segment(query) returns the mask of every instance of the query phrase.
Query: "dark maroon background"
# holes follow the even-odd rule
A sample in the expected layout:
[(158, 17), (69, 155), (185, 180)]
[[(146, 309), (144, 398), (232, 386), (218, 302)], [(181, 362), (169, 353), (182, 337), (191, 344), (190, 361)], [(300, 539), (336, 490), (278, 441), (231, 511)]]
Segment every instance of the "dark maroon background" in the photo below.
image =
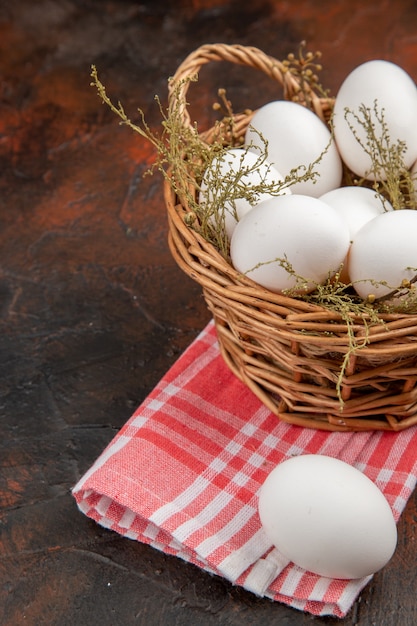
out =
[[(90, 86), (90, 65), (94, 63), (114, 100), (121, 99), (132, 118), (140, 105), (153, 129), (161, 122), (153, 95), (166, 99), (166, 81), (186, 55), (202, 43), (223, 42), (254, 45), (281, 59), (306, 39), (309, 49), (323, 51), (322, 81), (334, 94), (347, 72), (371, 57), (392, 59), (417, 78), (417, 4), (411, 1), (276, 1), (177, 0), (165, 1), (0, 0), (0, 544), (0, 622), (3, 626), (172, 624), (183, 626), (334, 624), (338, 620), (314, 617), (255, 597), (174, 558), (104, 530), (78, 512), (70, 490), (160, 378), (210, 318), (198, 288), (175, 267), (166, 244), (166, 218), (159, 175), (142, 178), (154, 156), (151, 147), (117, 121)], [(417, 624), (416, 581), (416, 496), (412, 497), (399, 524), (399, 545), (393, 560), (372, 580), (344, 621), (344, 625), (409, 626)], [(276, 86), (259, 74), (222, 64), (205, 69), (189, 96), (198, 121), (207, 122), (218, 87), (226, 87), (236, 110), (257, 106), (277, 97)]]

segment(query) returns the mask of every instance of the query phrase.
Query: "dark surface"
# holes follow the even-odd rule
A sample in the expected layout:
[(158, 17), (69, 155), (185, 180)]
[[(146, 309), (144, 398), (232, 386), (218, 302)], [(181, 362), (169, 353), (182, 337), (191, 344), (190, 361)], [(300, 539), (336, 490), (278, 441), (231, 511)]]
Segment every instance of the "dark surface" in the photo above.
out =
[[(209, 318), (200, 290), (174, 266), (166, 242), (166, 223), (160, 176), (142, 178), (153, 157), (152, 149), (117, 121), (89, 85), (90, 64), (96, 64), (111, 96), (122, 101), (132, 117), (140, 105), (154, 128), (160, 120), (153, 95), (166, 96), (166, 81), (186, 55), (200, 44), (218, 41), (254, 45), (281, 59), (305, 38), (310, 49), (323, 51), (322, 81), (334, 94), (347, 72), (364, 60), (381, 57), (393, 60), (417, 78), (417, 4), (411, 1), (377, 2), (350, 1), (230, 2), (219, 0), (126, 1), (70, 0), (0, 0), (0, 432), (0, 625), (173, 625), (177, 626), (334, 624), (339, 620), (311, 616), (255, 597), (180, 561), (102, 529), (79, 512), (69, 491)], [(347, 625), (410, 626), (417, 624), (416, 579), (416, 495), (412, 496), (399, 524), (399, 545), (393, 560), (371, 581), (343, 623)], [(236, 110), (263, 104), (277, 95), (268, 80), (221, 65), (206, 71), (190, 96), (202, 122), (207, 118), (218, 87), (227, 87)]]

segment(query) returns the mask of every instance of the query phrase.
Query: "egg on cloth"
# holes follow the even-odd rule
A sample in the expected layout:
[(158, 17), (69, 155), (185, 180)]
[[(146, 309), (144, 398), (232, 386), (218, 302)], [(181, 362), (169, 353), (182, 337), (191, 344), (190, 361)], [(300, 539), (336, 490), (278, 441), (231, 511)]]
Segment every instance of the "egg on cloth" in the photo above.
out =
[(403, 281), (411, 281), (417, 273), (417, 211), (410, 209), (402, 209), (384, 213), (376, 217), (364, 225), (357, 233), (351, 245), (348, 258), (348, 273), (356, 292), (364, 299), (371, 295), (377, 298), (386, 296), (396, 289), (401, 287)]
[(321, 159), (314, 165), (314, 170), (318, 175), (313, 179), (295, 182), (290, 188), (293, 193), (310, 195), (316, 198), (329, 190), (340, 186), (342, 178), (342, 162), (329, 129), (313, 112), (300, 104), (288, 101), (279, 100), (268, 103), (256, 111), (245, 134), (245, 145), (250, 146), (251, 150), (265, 151), (265, 141), (268, 161), (285, 177), (293, 170), (302, 166), (307, 167), (318, 159), (322, 155)]
[(322, 576), (343, 579), (355, 579), (370, 576), (386, 565), (394, 553), (397, 542), (397, 528), (390, 506), (384, 495), (367, 476), (351, 465), (335, 458), (322, 455), (307, 454), (290, 458), (277, 465), (267, 477), (260, 489), (258, 507), (262, 527), (272, 544), (286, 557), (300, 567)]
[[(234, 268), (260, 285), (274, 292), (280, 292), (291, 289), (307, 292), (316, 288), (339, 270), (349, 248), (349, 234), (345, 223), (332, 207), (316, 198), (298, 194), (293, 194), (275, 197), (260, 203), (245, 215), (236, 226), (231, 239), (230, 254)], [(302, 288), (297, 276), (305, 280)]]
[(261, 156), (242, 148), (232, 148), (214, 159), (204, 173), (199, 194), (199, 202), (202, 207), (206, 206), (209, 212), (216, 207), (210, 217), (210, 222), (215, 226), (220, 223), (224, 225), (227, 235), (230, 239), (236, 224), (251, 208), (263, 200), (271, 197), (270, 191), (260, 191), (261, 186), (266, 186), (275, 193), (287, 194), (291, 192), (289, 188), (283, 186), (283, 176)]
[(372, 174), (372, 159), (365, 148), (368, 139), (361, 107), (368, 109), (371, 120), (374, 125), (373, 132), (378, 139), (383, 135), (381, 120), (382, 115), (388, 133), (390, 144), (393, 145), (400, 141), (406, 142), (406, 151), (403, 157), (404, 165), (408, 170), (417, 158), (417, 88), (411, 77), (399, 66), (391, 62), (383, 60), (371, 60), (356, 67), (344, 80), (336, 96), (333, 111), (333, 125), (336, 144), (342, 159), (349, 169), (360, 177), (382, 179), (386, 177), (383, 168), (379, 175)]

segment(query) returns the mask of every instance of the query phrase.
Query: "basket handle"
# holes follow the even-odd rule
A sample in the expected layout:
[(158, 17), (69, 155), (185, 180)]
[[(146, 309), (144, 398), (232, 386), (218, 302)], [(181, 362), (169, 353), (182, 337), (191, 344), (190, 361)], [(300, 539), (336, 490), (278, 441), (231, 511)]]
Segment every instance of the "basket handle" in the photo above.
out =
[[(258, 48), (250, 46), (223, 44), (206, 44), (198, 48), (187, 56), (178, 68), (169, 82), (169, 109), (179, 105), (179, 109), (184, 125), (190, 127), (192, 123), (187, 108), (186, 96), (191, 78), (198, 75), (200, 69), (205, 65), (214, 61), (227, 61), (239, 65), (243, 65), (257, 69), (263, 72), (282, 86), (285, 99), (292, 100), (301, 90), (299, 79), (286, 69), (282, 62), (266, 54)], [(310, 102), (315, 113), (324, 121), (323, 108), (324, 100), (317, 95), (308, 85), (304, 85), (304, 90), (308, 90)]]

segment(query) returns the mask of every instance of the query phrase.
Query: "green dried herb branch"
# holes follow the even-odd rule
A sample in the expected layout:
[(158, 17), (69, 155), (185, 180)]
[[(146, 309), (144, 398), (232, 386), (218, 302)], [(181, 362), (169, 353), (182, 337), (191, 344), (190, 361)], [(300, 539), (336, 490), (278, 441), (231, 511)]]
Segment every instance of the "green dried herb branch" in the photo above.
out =
[[(278, 263), (290, 275), (296, 280), (294, 286), (282, 292), (287, 296), (300, 299), (336, 313), (340, 316), (341, 321), (345, 324), (348, 343), (338, 374), (336, 384), (336, 390), (341, 412), (345, 404), (342, 395), (342, 389), (344, 378), (352, 356), (369, 343), (369, 328), (374, 325), (384, 325), (384, 321), (381, 317), (381, 313), (375, 305), (360, 298), (355, 292), (351, 283), (347, 284), (340, 281), (340, 277), (343, 267), (342, 265), (336, 273), (330, 272), (327, 279), (324, 283), (315, 283), (311, 291), (311, 280), (297, 274), (288, 259), (285, 255), (283, 258), (277, 258), (265, 263), (260, 263), (246, 272), (247, 274), (261, 266), (271, 263)], [(358, 324), (358, 319), (361, 319), (359, 338), (354, 332)]]
[[(237, 169), (230, 167), (226, 173), (222, 170), (222, 166), (228, 159), (228, 146), (216, 152), (215, 159), (208, 166), (206, 173), (206, 179), (210, 187), (210, 201), (204, 201), (198, 204), (194, 210), (199, 219), (201, 232), (206, 239), (210, 240), (226, 259), (229, 259), (229, 242), (225, 228), (225, 212), (229, 211), (237, 221), (236, 200), (244, 199), (253, 206), (259, 201), (259, 197), (263, 194), (267, 194), (271, 197), (279, 196), (297, 182), (315, 181), (318, 176), (316, 167), (328, 149), (328, 146), (312, 163), (294, 168), (280, 181), (269, 182), (266, 180), (271, 168), (267, 160), (268, 143), (261, 133), (257, 133), (260, 139), (262, 146), (250, 144), (243, 149), (240, 161), (241, 166)], [(244, 179), (250, 177), (251, 173), (259, 172), (261, 166), (265, 166), (265, 175), (260, 178), (258, 183), (247, 184)], [(256, 160), (250, 165), (244, 162), (246, 153), (250, 151), (256, 156)]]
[(325, 99), (329, 99), (329, 90), (324, 89), (319, 79), (319, 75), (322, 70), (322, 66), (320, 61), (322, 54), (320, 51), (313, 52), (305, 50), (306, 42), (302, 41), (300, 44), (297, 57), (294, 53), (288, 54), (286, 59), (282, 61), (285, 71), (289, 72), (298, 80), (299, 86), (299, 90), (293, 99), (313, 109), (312, 102), (312, 95), (313, 93)]
[(183, 108), (180, 98), (176, 98), (175, 94), (179, 94), (185, 82), (195, 81), (198, 77), (188, 77), (177, 85), (173, 100), (175, 104), (165, 113), (159, 98), (155, 96), (162, 118), (162, 130), (160, 134), (153, 131), (148, 125), (143, 111), (138, 109), (140, 123), (134, 123), (127, 115), (121, 103), (114, 104), (108, 95), (104, 86), (99, 79), (94, 65), (91, 74), (93, 80), (92, 86), (96, 87), (98, 94), (102, 100), (120, 119), (121, 123), (132, 129), (152, 144), (156, 152), (155, 162), (146, 174), (153, 174), (156, 169), (160, 171), (189, 212), (198, 214), (199, 206), (196, 196), (195, 188), (201, 181), (205, 169), (215, 156), (223, 151), (226, 142), (225, 135), (230, 136), (230, 130), (223, 120), (215, 125), (210, 143), (203, 140), (200, 136), (196, 124), (192, 126), (184, 125), (182, 116)]
[[(360, 186), (370, 186), (369, 180), (374, 190), (390, 201), (394, 209), (415, 208), (415, 183), (411, 173), (404, 163), (404, 159), (407, 149), (406, 142), (401, 140), (392, 141), (386, 121), (384, 109), (379, 109), (376, 99), (372, 108), (361, 104), (355, 112), (346, 107), (345, 112), (345, 119), (354, 137), (364, 151), (369, 156), (371, 163), (370, 169), (367, 175), (367, 180), (361, 179), (355, 182)], [(365, 138), (357, 129), (357, 125), (365, 131)]]
[[(327, 309), (338, 313), (345, 325), (348, 339), (348, 347), (344, 355), (337, 378), (336, 389), (341, 411), (343, 410), (344, 402), (342, 395), (342, 389), (344, 378), (352, 356), (369, 343), (369, 328), (375, 324), (384, 325), (384, 321), (382, 320), (378, 311), (371, 303), (364, 301), (355, 294), (351, 283), (347, 284), (340, 281), (341, 267), (335, 275), (329, 275), (328, 279), (322, 284), (316, 284), (314, 291), (301, 297), (310, 303), (314, 303)], [(361, 321), (361, 337), (356, 336), (355, 329), (358, 317)]]
[[(256, 147), (258, 158), (253, 166), (244, 166), (238, 171), (230, 171), (228, 175), (216, 176), (216, 170), (211, 177), (211, 202), (202, 204), (198, 198), (201, 182), (205, 172), (216, 159), (218, 165), (226, 158), (230, 147), (241, 144), (241, 139), (235, 135), (233, 109), (224, 89), (217, 91), (221, 101), (215, 108), (224, 112), (222, 119), (216, 122), (210, 136), (210, 141), (205, 141), (200, 135), (196, 124), (190, 126), (183, 123), (183, 104), (177, 95), (181, 92), (185, 82), (196, 81), (197, 77), (188, 77), (178, 84), (171, 100), (172, 106), (165, 112), (158, 97), (155, 97), (162, 117), (162, 132), (158, 135), (147, 125), (143, 111), (139, 109), (139, 123), (134, 123), (127, 115), (121, 103), (114, 104), (107, 94), (104, 86), (99, 79), (96, 68), (93, 66), (91, 75), (95, 86), (102, 101), (121, 119), (121, 123), (126, 125), (150, 142), (156, 150), (156, 161), (147, 173), (152, 174), (156, 168), (163, 174), (187, 211), (185, 218), (189, 226), (198, 230), (206, 240), (213, 244), (225, 258), (229, 260), (229, 242), (224, 228), (225, 206), (232, 206), (237, 199), (245, 198), (252, 204), (256, 204), (256, 198), (264, 192), (274, 196), (281, 194), (283, 190), (300, 181), (314, 180), (319, 174), (314, 170), (327, 150), (328, 146), (312, 163), (293, 168), (282, 182), (272, 184), (263, 179), (250, 187), (242, 183), (242, 178), (254, 171), (266, 161), (267, 143), (261, 136), (263, 148)], [(244, 149), (249, 150), (255, 146), (251, 145)]]
[[(371, 293), (368, 297), (367, 302), (371, 304), (381, 313), (395, 313), (417, 314), (417, 291), (416, 287), (417, 279), (417, 273), (410, 279), (403, 279), (400, 286), (395, 287), (391, 286), (385, 281), (378, 282), (374, 281), (367, 281), (376, 286), (383, 286), (389, 289), (389, 292), (378, 298)], [(407, 271), (417, 272), (417, 268), (407, 267)]]
[[(231, 101), (227, 97), (226, 89), (222, 88), (218, 88), (218, 94), (219, 100), (213, 103), (212, 107), (214, 111), (222, 113), (223, 117), (218, 123), (222, 129), (221, 133), (224, 145), (233, 146), (241, 146), (244, 142), (244, 134), (240, 133), (238, 134), (236, 130), (235, 114), (234, 113)], [(247, 110), (243, 113), (246, 115), (250, 115), (251, 111)]]

